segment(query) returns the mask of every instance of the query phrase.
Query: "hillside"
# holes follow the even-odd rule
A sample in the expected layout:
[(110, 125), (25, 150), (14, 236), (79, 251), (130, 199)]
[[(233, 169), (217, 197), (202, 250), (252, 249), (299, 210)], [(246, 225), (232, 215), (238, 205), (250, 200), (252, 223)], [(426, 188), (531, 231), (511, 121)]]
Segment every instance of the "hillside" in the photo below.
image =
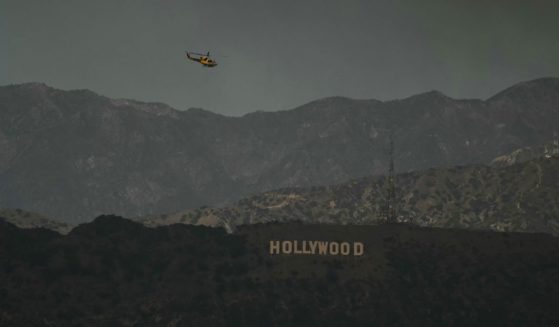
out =
[(49, 218), (37, 213), (30, 212), (24, 211), (20, 209), (0, 209), (0, 220), (4, 220), (9, 223), (16, 225), (17, 227), (26, 229), (33, 228), (43, 228), (55, 231), (62, 234), (66, 234), (74, 227), (58, 220)]
[(515, 150), (508, 154), (504, 154), (495, 158), (491, 161), (490, 165), (494, 167), (504, 167), (519, 163), (525, 162), (537, 158), (549, 158), (559, 156), (559, 136), (553, 142), (537, 147), (525, 147)]
[[(485, 229), (500, 231), (559, 233), (559, 156), (549, 158), (543, 157), (501, 168), (479, 165), (424, 170), (396, 175), (396, 206), (399, 220), (423, 226), (452, 228)], [(240, 200), (234, 205), (222, 208), (203, 208), (144, 218), (143, 222), (149, 226), (184, 223), (212, 226), (225, 226), (230, 229), (237, 225), (276, 221), (289, 221), (298, 220), (310, 223), (351, 224), (376, 224), (385, 218), (386, 178), (382, 176), (359, 179), (337, 185), (307, 188), (289, 188), (264, 193)]]
[[(0, 258), (3, 264), (0, 270), (0, 325), (7, 326), (368, 326), (374, 323), (383, 326), (551, 326), (559, 324), (559, 314), (556, 308), (559, 298), (559, 239), (541, 234), (498, 233), (422, 228), (405, 225), (351, 226), (285, 224), (253, 225), (240, 228), (237, 234), (227, 234), (221, 229), (182, 225), (174, 225), (151, 229), (121, 218), (103, 216), (91, 223), (78, 226), (67, 237), (45, 230), (24, 230), (0, 221)], [(359, 256), (269, 254), (269, 240), (312, 240), (338, 242), (362, 242), (365, 251)]]
[(559, 79), (544, 78), (518, 84), (485, 101), (452, 99), (438, 92), (430, 92), (395, 101), (358, 100), (336, 97), (317, 100), (291, 110), (276, 112), (257, 112), (240, 117), (226, 117), (199, 109), (179, 111), (162, 104), (107, 98), (86, 90), (61, 91), (38, 83), (32, 83), (0, 87), (0, 207), (22, 209), (60, 218), (69, 223), (84, 222), (104, 213), (117, 213), (128, 217), (178, 211), (205, 205), (223, 205), (250, 195), (279, 188), (335, 184), (354, 178), (382, 174), (387, 170), (386, 148), (391, 129), (396, 143), (396, 167), (402, 172), (422, 169), (489, 162), (497, 156), (522, 147), (538, 147), (553, 141), (559, 119)]

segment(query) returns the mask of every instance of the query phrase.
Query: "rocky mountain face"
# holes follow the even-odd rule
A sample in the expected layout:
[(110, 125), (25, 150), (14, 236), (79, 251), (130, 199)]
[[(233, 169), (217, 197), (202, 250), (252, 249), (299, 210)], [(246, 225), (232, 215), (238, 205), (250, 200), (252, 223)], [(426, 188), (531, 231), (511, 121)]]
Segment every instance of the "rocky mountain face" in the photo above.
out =
[(257, 112), (240, 117), (226, 117), (199, 109), (178, 111), (163, 104), (110, 99), (86, 90), (61, 91), (36, 83), (0, 87), (0, 207), (20, 208), (60, 218), (68, 222), (82, 222), (104, 213), (116, 213), (128, 216), (138, 216), (164, 212), (175, 212), (186, 208), (229, 203), (248, 195), (279, 188), (340, 183), (349, 179), (385, 173), (387, 169), (387, 146), (391, 129), (394, 136), (396, 168), (401, 172), (436, 167), (445, 167), (475, 163), (487, 163), (498, 155), (526, 146), (540, 146), (553, 140), (559, 118), (559, 79), (545, 78), (516, 85), (485, 101), (451, 99), (437, 92), (431, 92), (396, 101), (354, 100), (338, 97), (322, 99), (291, 110), (278, 112)]
[[(395, 179), (395, 205), (398, 221), (408, 222), (422, 226), (473, 229), (486, 229), (498, 231), (541, 232), (559, 235), (559, 156), (544, 157), (502, 167), (475, 165), (417, 171), (397, 175)], [(351, 224), (377, 224), (386, 218), (387, 177), (377, 176), (354, 180), (336, 185), (306, 188), (288, 188), (267, 192), (240, 200), (235, 205), (219, 208), (202, 208), (144, 218), (142, 222), (149, 226), (155, 226), (182, 223), (224, 227), (231, 231), (238, 225), (277, 221), (282, 222), (297, 220), (308, 223)]]
[[(103, 216), (88, 224), (80, 225), (65, 236), (42, 229), (21, 229), (0, 220), (0, 326), (24, 326), (370, 326), (371, 322), (384, 326), (556, 326), (559, 322), (559, 239), (541, 234), (498, 233), (460, 230), (419, 228), (402, 224), (387, 224), (376, 226), (353, 226), (277, 224), (243, 226), (236, 234), (227, 234), (221, 229), (182, 225), (174, 225), (151, 229), (121, 218)], [(278, 240), (363, 243), (363, 252), (359, 256), (297, 254), (270, 254), (270, 240)]]
[(494, 167), (504, 167), (519, 163), (525, 162), (537, 158), (550, 158), (554, 157), (559, 156), (559, 137), (556, 137), (553, 142), (537, 147), (524, 147), (516, 150), (510, 153), (499, 156), (491, 161), (490, 165)]
[(67, 234), (74, 226), (68, 224), (37, 213), (25, 211), (20, 209), (0, 209), (0, 219), (15, 225), (20, 228), (28, 229), (35, 228), (43, 228), (55, 231), (61, 234)]

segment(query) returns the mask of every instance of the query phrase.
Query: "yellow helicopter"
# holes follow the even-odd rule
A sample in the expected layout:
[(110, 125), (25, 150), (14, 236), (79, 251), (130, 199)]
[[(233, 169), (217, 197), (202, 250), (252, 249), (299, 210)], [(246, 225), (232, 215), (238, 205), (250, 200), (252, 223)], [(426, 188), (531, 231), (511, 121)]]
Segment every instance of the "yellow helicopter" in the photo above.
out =
[(201, 64), (205, 67), (213, 67), (217, 66), (217, 62), (214, 60), (210, 58), (210, 51), (205, 54), (190, 52), (186, 51), (187, 58), (193, 61), (195, 61)]

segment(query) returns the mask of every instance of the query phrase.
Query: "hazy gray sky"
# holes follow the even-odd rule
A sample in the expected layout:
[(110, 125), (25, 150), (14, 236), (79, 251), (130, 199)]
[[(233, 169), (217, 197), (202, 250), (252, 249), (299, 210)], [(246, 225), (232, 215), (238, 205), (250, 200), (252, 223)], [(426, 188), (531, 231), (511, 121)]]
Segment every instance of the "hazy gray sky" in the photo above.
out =
[[(188, 1), (154, 0), (103, 1), (97, 0), (0, 0), (0, 85), (37, 81), (62, 89), (86, 88), (111, 97), (163, 102), (179, 109), (198, 107), (229, 115), (238, 115), (252, 111), (289, 109), (318, 98), (336, 95), (359, 98), (393, 99), (435, 89), (456, 98), (485, 98), (516, 82), (546, 76), (559, 76), (559, 1), (553, 0), (364, 0), (320, 0), (245, 0)], [(209, 69), (184, 59), (185, 49), (196, 51), (211, 51), (220, 64), (217, 68)]]

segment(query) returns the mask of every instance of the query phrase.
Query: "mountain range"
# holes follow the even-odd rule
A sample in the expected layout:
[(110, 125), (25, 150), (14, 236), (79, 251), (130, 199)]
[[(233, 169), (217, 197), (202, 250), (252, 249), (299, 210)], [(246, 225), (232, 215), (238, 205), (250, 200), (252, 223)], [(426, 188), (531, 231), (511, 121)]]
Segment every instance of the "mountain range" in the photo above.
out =
[(239, 117), (224, 116), (200, 109), (176, 110), (160, 103), (146, 103), (122, 99), (110, 99), (86, 90), (62, 91), (36, 82), (0, 87), (0, 208), (22, 208), (75, 224), (106, 213), (115, 213), (129, 217), (181, 211), (206, 205), (222, 206), (248, 196), (274, 189), (338, 184), (351, 179), (387, 173), (389, 159), (387, 153), (390, 135), (394, 138), (396, 170), (402, 173), (436, 167), (451, 167), (459, 165), (488, 163), (496, 157), (519, 148), (543, 146), (557, 137), (559, 114), (559, 78), (544, 78), (517, 84), (486, 100), (453, 99), (435, 91), (391, 101), (362, 100), (334, 97), (317, 100), (294, 109), (277, 112), (256, 112)]

